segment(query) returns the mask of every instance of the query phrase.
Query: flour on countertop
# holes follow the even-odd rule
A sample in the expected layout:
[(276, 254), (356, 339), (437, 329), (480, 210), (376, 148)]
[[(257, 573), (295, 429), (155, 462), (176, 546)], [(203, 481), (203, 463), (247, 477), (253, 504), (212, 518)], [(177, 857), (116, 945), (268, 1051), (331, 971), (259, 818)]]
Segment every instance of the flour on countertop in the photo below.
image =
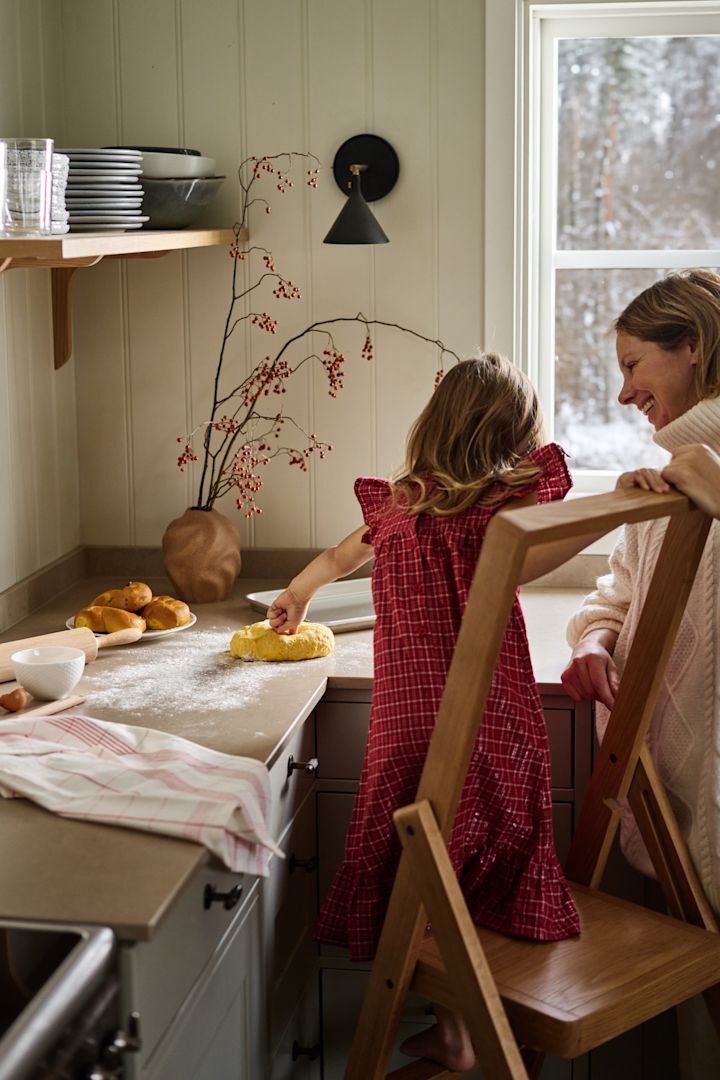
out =
[(232, 658), (229, 652), (229, 635), (227, 628), (220, 631), (194, 631), (183, 638), (182, 647), (164, 648), (150, 640), (133, 649), (132, 663), (106, 667), (101, 662), (86, 666), (83, 692), (87, 695), (89, 706), (141, 712), (150, 715), (204, 711), (232, 711), (256, 698), (262, 686), (277, 676), (277, 665), (256, 663), (250, 664)]
[[(231, 633), (225, 629), (194, 631), (160, 640), (149, 641), (112, 650), (112, 664), (104, 664), (102, 651), (97, 661), (85, 667), (82, 690), (87, 697), (87, 707), (141, 713), (146, 717), (199, 713), (228, 713), (253, 703), (269, 683), (309, 664), (321, 666), (322, 672), (331, 669), (333, 657), (288, 664), (265, 662), (245, 662), (231, 657), (229, 650)], [(352, 676), (356, 667), (366, 670), (372, 654), (372, 640), (347, 642), (336, 639), (336, 653), (342, 653), (342, 671)], [(132, 663), (121, 663), (125, 648), (132, 649)]]

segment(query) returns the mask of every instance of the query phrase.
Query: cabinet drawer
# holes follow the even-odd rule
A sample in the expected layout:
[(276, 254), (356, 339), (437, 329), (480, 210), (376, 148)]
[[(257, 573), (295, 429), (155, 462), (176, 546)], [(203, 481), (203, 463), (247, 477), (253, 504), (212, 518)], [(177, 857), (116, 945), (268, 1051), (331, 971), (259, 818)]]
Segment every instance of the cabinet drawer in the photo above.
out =
[[(329, 889), (335, 873), (343, 857), (345, 840), (354, 801), (354, 796), (350, 794), (320, 792), (317, 797), (318, 809), (318, 846), (319, 868), (318, 890), (321, 904)], [(557, 855), (562, 865), (567, 855), (573, 831), (573, 804), (569, 802), (554, 802), (552, 806), (553, 828)], [(325, 953), (331, 947), (323, 946), (321, 950)], [(332, 950), (333, 956), (336, 950)]]
[(569, 709), (545, 709), (544, 713), (550, 747), (552, 779), (553, 788), (574, 788), (573, 750), (573, 732), (574, 712)]
[(568, 802), (553, 802), (552, 807), (553, 829), (556, 852), (561, 865), (564, 865), (569, 850), (573, 832), (573, 804)]
[[(223, 868), (214, 869), (204, 866), (193, 876), (152, 941), (120, 945), (119, 954), (124, 1013), (137, 1009), (141, 1016), (142, 1050), (131, 1058), (140, 1071), (145, 1067), (155, 1047), (171, 1024), (183, 1001), (217, 949), (238, 924), (257, 889), (258, 879), (245, 875), (235, 874)], [(243, 893), (238, 906), (228, 912), (222, 902), (214, 902), (207, 910), (204, 905), (206, 885), (225, 894), (238, 885), (242, 885)]]
[(318, 774), (320, 778), (359, 779), (367, 739), (370, 713), (370, 703), (322, 702), (316, 708)]
[(315, 730), (314, 721), (311, 716), (299, 729), (282, 750), (270, 769), (271, 806), (271, 831), (274, 838), (280, 837), (284, 830), (299, 808), (315, 781), (315, 773), (307, 773), (302, 769), (289, 770), (290, 763), (309, 762), (315, 755)]
[(183, 1003), (175, 1021), (152, 1057), (145, 1080), (265, 1080), (264, 1061), (262, 1004), (258, 989), (261, 984), (260, 929), (259, 892), (255, 892), (233, 929)]
[[(365, 703), (335, 703), (321, 702), (316, 709), (318, 773), (319, 778), (329, 778), (355, 780), (359, 778), (367, 740), (370, 712), (370, 705)], [(544, 714), (547, 727), (551, 753), (552, 783), (555, 788), (572, 788), (574, 784), (573, 753), (573, 725), (574, 715), (572, 709), (545, 709)]]
[(313, 971), (317, 952), (313, 937), (317, 908), (317, 871), (315, 798), (309, 796), (279, 843), (287, 858), (271, 860), (271, 876), (263, 884), (263, 914), (270, 1039), (270, 1053), (274, 1053), (296, 1007), (300, 996), (308, 981), (308, 973)]

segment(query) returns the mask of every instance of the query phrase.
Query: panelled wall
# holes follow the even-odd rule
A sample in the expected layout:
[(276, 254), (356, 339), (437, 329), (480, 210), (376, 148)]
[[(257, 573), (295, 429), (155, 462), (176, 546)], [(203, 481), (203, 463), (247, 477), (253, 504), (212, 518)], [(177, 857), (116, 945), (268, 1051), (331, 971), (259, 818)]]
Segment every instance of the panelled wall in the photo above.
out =
[[(281, 323), (274, 338), (242, 324), (234, 335), (225, 364), (230, 388), (287, 337), (318, 320), (357, 314), (409, 327), (468, 355), (482, 341), (483, 3), (473, 0), (60, 0), (0, 0), (1, 16), (16, 27), (17, 51), (2, 34), (0, 48), (14, 55), (14, 75), (0, 64), (0, 79), (25, 88), (15, 112), (0, 114), (7, 133), (40, 125), (63, 146), (187, 145), (215, 158), (226, 184), (199, 224), (232, 226), (238, 211), (237, 163), (246, 155), (310, 149), (324, 165), (318, 190), (307, 189), (299, 170), (293, 190), (281, 197), (268, 180), (261, 181), (273, 212), (251, 216), (252, 243), (272, 250), (278, 270), (301, 287), (301, 301), (278, 301), (261, 289), (253, 293), (252, 310), (269, 310)], [(230, 291), (228, 252), (210, 249), (150, 259), (112, 260), (74, 276), (74, 358), (58, 373), (51, 372), (47, 274), (18, 271), (0, 294), (2, 376), (12, 387), (12, 407), (1, 403), (3, 451), (16, 465), (0, 481), (13, 512), (0, 518), (2, 588), (77, 544), (158, 545), (165, 525), (195, 501), (196, 477), (176, 469), (177, 440), (205, 419)], [(436, 352), (389, 328), (375, 333), (375, 361), (361, 358), (363, 332), (352, 323), (337, 330), (336, 344), (347, 355), (345, 389), (333, 400), (317, 363), (308, 363), (292, 378), (283, 401), (287, 414), (334, 445), (334, 452), (304, 475), (281, 459), (268, 466), (259, 500), (264, 514), (247, 523), (229, 499), (220, 508), (234, 516), (247, 547), (319, 546), (329, 544), (360, 523), (351, 484), (362, 473), (385, 475), (401, 462), (405, 433), (433, 388)], [(344, 202), (330, 171), (335, 150), (347, 137), (368, 130), (393, 143), (402, 167), (396, 189), (373, 207), (391, 241), (387, 246), (324, 246), (321, 240)], [(294, 361), (326, 344), (320, 335), (294, 353)], [(52, 53), (39, 87), (38, 54)], [(257, 278), (251, 259), (246, 284)]]

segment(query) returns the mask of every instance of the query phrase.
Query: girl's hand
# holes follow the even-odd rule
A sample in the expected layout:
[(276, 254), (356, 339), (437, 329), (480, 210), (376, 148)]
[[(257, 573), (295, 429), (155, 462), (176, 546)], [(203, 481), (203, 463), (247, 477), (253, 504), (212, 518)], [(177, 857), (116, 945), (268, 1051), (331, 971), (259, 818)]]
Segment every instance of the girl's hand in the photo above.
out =
[(573, 650), (569, 663), (561, 675), (561, 681), (565, 690), (573, 700), (597, 699), (609, 709), (613, 708), (619, 683), (619, 675), (611, 653), (592, 633), (580, 640)]
[(296, 597), (289, 587), (275, 599), (268, 609), (267, 617), (272, 629), (281, 634), (294, 634), (300, 623), (304, 620), (309, 604), (309, 600), (304, 601)]
[(668, 493), (671, 489), (670, 485), (665, 478), (665, 470), (661, 472), (651, 468), (643, 468), (623, 473), (618, 478), (615, 489), (638, 487), (644, 490), (660, 493)]
[(720, 456), (708, 446), (703, 444), (690, 444), (680, 448), (674, 453), (670, 462), (662, 471), (662, 476), (690, 498), (701, 509), (716, 518), (720, 518)]

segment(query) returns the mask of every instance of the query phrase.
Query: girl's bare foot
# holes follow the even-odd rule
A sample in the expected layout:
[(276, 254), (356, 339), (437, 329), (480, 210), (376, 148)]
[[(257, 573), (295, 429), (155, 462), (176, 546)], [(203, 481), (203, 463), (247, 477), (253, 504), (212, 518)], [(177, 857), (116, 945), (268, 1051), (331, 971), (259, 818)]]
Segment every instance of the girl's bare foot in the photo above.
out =
[(428, 1059), (438, 1063), (453, 1071), (464, 1072), (472, 1070), (476, 1063), (475, 1053), (465, 1024), (460, 1016), (436, 1006), (437, 1024), (404, 1040), (400, 1047), (400, 1052), (408, 1056)]

